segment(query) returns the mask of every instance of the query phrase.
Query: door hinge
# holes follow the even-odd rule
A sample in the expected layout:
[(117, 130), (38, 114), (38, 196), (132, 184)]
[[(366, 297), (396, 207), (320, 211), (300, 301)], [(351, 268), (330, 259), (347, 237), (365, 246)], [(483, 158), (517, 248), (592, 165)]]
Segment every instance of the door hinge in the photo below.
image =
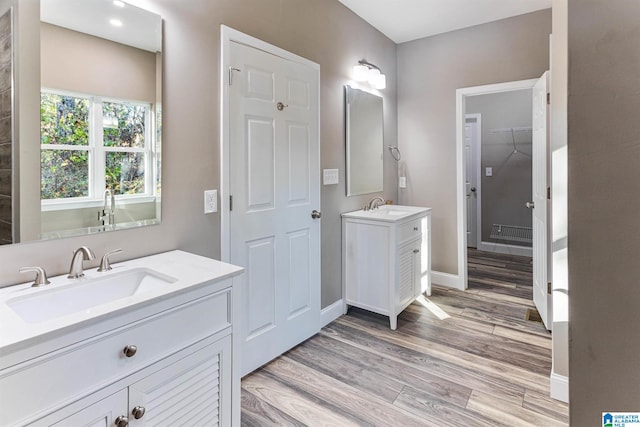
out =
[(552, 283), (550, 282), (548, 282), (547, 289), (547, 293), (550, 294), (552, 293)]
[(229, 210), (232, 211), (233, 209), (233, 197), (231, 194), (229, 197)]
[(549, 91), (546, 95), (548, 96), (546, 96), (547, 102), (547, 104), (550, 105), (551, 100)]
[(550, 187), (547, 187), (547, 199), (550, 200), (551, 200), (551, 194)]
[(241, 70), (237, 68), (231, 67), (229, 67), (228, 76), (228, 83), (230, 87), (233, 83), (233, 72), (236, 71), (240, 72)]

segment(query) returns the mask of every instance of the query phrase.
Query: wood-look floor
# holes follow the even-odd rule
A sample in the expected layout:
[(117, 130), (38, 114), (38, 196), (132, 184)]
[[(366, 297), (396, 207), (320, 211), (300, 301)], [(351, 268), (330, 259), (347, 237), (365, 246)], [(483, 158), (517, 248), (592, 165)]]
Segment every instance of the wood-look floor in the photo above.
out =
[(549, 398), (549, 377), (551, 366), (551, 336), (540, 323), (524, 320), (527, 309), (532, 308), (532, 267), (530, 258), (485, 253), (469, 249), (469, 288), (466, 293), (435, 286), (431, 297), (421, 297), (401, 314), (396, 332), (389, 330), (388, 318), (355, 308), (326, 327), (318, 334), (242, 380), (242, 426), (248, 426), (476, 426), (566, 426), (568, 422), (567, 405)]

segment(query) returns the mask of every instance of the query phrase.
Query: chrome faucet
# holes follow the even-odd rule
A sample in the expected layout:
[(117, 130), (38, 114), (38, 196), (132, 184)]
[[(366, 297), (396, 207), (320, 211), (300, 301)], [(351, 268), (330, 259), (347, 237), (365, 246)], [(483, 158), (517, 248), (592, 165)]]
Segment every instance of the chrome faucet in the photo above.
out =
[(104, 192), (104, 200), (103, 209), (98, 212), (98, 220), (102, 226), (107, 225), (115, 226), (115, 196), (112, 190), (107, 188)]
[(79, 278), (84, 276), (83, 267), (83, 260), (91, 260), (95, 259), (95, 255), (91, 249), (85, 246), (82, 246), (75, 251), (73, 255), (70, 267), (68, 278), (74, 279)]
[(384, 199), (382, 197), (378, 196), (369, 201), (364, 210), (366, 211), (369, 210), (373, 210), (378, 208), (381, 204), (385, 204), (386, 203)]

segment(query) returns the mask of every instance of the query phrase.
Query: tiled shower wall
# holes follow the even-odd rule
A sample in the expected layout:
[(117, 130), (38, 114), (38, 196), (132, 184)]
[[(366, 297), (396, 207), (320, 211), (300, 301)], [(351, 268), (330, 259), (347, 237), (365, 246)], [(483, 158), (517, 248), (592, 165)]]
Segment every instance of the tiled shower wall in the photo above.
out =
[(0, 244), (9, 244), (13, 242), (12, 230), (13, 222), (12, 207), (13, 203), (12, 192), (12, 154), (13, 149), (12, 138), (12, 35), (11, 9), (0, 16)]

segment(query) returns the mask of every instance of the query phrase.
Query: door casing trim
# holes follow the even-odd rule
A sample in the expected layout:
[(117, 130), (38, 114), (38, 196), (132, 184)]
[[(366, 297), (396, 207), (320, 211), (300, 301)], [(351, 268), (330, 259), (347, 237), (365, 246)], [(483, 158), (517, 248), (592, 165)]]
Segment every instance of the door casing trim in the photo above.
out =
[(458, 273), (455, 280), (455, 288), (463, 290), (468, 288), (466, 224), (467, 218), (465, 180), (465, 146), (464, 142), (465, 126), (466, 96), (490, 94), (518, 90), (531, 89), (539, 79), (529, 79), (517, 81), (464, 88), (460, 88), (456, 90), (456, 188), (457, 246), (458, 257), (457, 264)]

